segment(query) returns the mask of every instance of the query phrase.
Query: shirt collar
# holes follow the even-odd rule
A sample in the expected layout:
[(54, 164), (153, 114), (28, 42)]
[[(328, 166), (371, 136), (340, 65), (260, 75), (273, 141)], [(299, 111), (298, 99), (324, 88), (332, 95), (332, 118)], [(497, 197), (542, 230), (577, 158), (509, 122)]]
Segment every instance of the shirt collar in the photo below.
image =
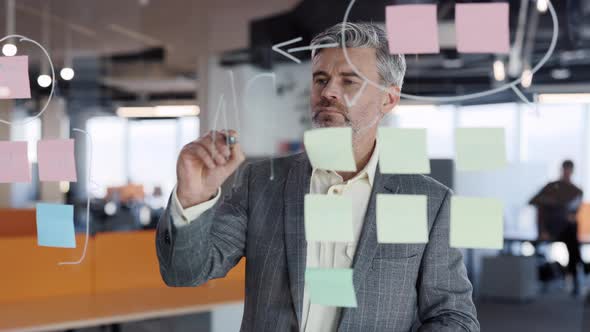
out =
[[(378, 140), (376, 140), (374, 149), (372, 154), (369, 160), (363, 169), (359, 172), (352, 178), (347, 181), (347, 183), (351, 183), (367, 177), (370, 185), (372, 187), (374, 183), (375, 174), (379, 158), (379, 149)], [(341, 178), (341, 176), (336, 172), (331, 170), (327, 170), (316, 168), (312, 169), (312, 177), (316, 176), (323, 175), (333, 174)]]

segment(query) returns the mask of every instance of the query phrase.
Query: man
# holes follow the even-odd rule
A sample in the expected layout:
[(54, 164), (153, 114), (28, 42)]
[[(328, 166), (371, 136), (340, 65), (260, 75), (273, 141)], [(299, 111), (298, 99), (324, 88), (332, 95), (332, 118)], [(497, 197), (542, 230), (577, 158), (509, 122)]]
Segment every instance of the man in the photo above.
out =
[[(156, 241), (162, 277), (170, 286), (197, 286), (211, 279), (224, 276), (242, 257), (246, 257), (246, 292), (242, 331), (453, 331), (480, 331), (470, 285), (460, 251), (449, 247), (449, 220), (450, 190), (429, 177), (418, 175), (384, 175), (379, 172), (376, 138), (379, 121), (396, 106), (405, 71), (404, 56), (389, 54), (385, 32), (374, 24), (348, 24), (344, 27), (346, 48), (352, 62), (364, 76), (387, 87), (383, 90), (369, 85), (350, 108), (344, 98), (352, 99), (364, 82), (352, 69), (340, 48), (320, 49), (312, 55), (311, 109), (314, 127), (351, 127), (353, 131), (353, 150), (358, 172), (337, 172), (311, 168), (305, 153), (274, 160), (274, 179), (270, 180), (270, 162), (249, 164), (244, 168), (242, 185), (228, 198), (221, 200), (219, 188), (244, 159), (238, 143), (229, 149), (223, 133), (212, 133), (186, 146), (180, 154), (177, 167), (178, 183), (167, 210), (159, 223)], [(376, 237), (375, 200), (377, 193), (428, 195), (428, 244), (379, 244)], [(306, 242), (304, 226), (304, 196), (309, 193), (350, 196), (355, 203), (353, 209), (355, 241), (350, 243)], [(307, 267), (336, 268), (354, 268), (354, 286), (358, 304), (357, 308), (338, 308), (312, 304), (303, 278)], [(342, 25), (337, 25), (316, 37), (311, 44), (341, 43)], [(237, 133), (230, 130), (229, 135), (236, 138)]]
[(538, 221), (539, 239), (546, 240), (560, 241), (565, 243), (569, 254), (569, 261), (567, 267), (568, 274), (570, 274), (573, 282), (572, 295), (579, 295), (580, 291), (580, 281), (577, 277), (577, 267), (581, 261), (580, 245), (577, 234), (577, 221), (576, 216), (579, 208), (582, 202), (583, 195), (583, 191), (572, 183), (572, 179), (574, 168), (574, 163), (570, 160), (565, 160), (562, 164), (560, 179), (549, 183), (544, 187), (531, 199), (529, 203), (537, 207), (538, 215)]

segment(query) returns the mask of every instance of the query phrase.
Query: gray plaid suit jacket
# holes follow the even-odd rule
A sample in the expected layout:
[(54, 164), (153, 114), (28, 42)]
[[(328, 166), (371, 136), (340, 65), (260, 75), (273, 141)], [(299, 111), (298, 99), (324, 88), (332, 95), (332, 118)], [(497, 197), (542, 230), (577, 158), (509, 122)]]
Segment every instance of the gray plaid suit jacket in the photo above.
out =
[[(306, 259), (306, 245), (304, 225), (304, 195), (308, 193), (312, 168), (304, 153), (273, 160), (274, 177), (270, 181), (271, 165), (269, 161), (250, 164), (243, 167), (240, 186), (187, 226), (177, 228), (171, 219), (168, 208), (159, 221), (156, 236), (156, 245), (162, 278), (168, 286), (183, 287), (198, 286), (213, 278), (223, 277), (242, 257), (246, 256), (245, 304), (241, 331), (300, 331)], [(450, 190), (429, 177), (420, 175), (382, 175), (377, 168), (374, 184), (363, 227), (353, 262), (353, 279), (358, 304), (358, 308), (342, 308), (338, 331), (480, 331), (475, 307), (472, 301), (472, 285), (468, 279), (460, 250), (449, 247)], [(376, 234), (376, 217), (375, 200), (378, 193), (427, 195), (429, 238), (428, 244), (378, 244)]]

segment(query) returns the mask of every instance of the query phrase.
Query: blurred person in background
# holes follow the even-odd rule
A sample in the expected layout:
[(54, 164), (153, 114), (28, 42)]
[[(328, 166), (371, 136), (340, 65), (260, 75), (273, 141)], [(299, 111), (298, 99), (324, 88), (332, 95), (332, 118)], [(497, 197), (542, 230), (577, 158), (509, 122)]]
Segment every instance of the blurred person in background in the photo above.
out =
[(533, 205), (537, 208), (539, 240), (547, 240), (564, 242), (567, 248), (569, 256), (569, 261), (567, 267), (567, 272), (571, 277), (573, 281), (572, 295), (579, 295), (581, 282), (577, 276), (577, 267), (581, 261), (580, 245), (577, 232), (577, 223), (576, 216), (579, 208), (582, 202), (583, 194), (582, 190), (572, 183), (572, 177), (574, 170), (574, 163), (570, 160), (565, 160), (562, 164), (561, 175), (559, 180), (551, 182), (546, 185), (530, 200), (529, 204)]

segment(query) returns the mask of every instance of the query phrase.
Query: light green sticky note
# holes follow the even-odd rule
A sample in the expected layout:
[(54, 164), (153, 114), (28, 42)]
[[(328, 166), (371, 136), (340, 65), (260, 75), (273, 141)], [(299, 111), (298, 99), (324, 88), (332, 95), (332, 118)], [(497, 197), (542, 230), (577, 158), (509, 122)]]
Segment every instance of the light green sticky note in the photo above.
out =
[(502, 202), (496, 199), (484, 198), (458, 197), (456, 196), (451, 198), (450, 243), (450, 247), (461, 248), (472, 248), (503, 249), (503, 206)]
[(352, 147), (352, 129), (348, 127), (339, 127), (337, 128), (323, 128), (310, 130), (304, 133), (304, 143), (306, 152), (313, 167), (321, 169), (339, 171), (346, 171), (351, 172), (357, 170)]
[(357, 307), (357, 302), (353, 284), (353, 269), (331, 269), (307, 268), (305, 274), (305, 281), (309, 291), (311, 303), (328, 306), (345, 307)]
[(408, 129), (402, 128), (380, 127), (378, 135), (380, 172), (390, 174), (430, 174), (430, 164), (427, 151), (427, 134), (426, 129)]
[(352, 197), (332, 195), (308, 194), (305, 197), (304, 213), (306, 236), (306, 241), (349, 242), (354, 241), (353, 235), (352, 214)]
[(423, 195), (404, 195), (378, 194), (376, 206), (377, 210), (377, 238), (379, 243), (428, 243), (427, 207), (427, 196)]
[(504, 167), (506, 163), (505, 128), (457, 128), (455, 132), (456, 162), (457, 169), (461, 171), (474, 171), (495, 170)]

